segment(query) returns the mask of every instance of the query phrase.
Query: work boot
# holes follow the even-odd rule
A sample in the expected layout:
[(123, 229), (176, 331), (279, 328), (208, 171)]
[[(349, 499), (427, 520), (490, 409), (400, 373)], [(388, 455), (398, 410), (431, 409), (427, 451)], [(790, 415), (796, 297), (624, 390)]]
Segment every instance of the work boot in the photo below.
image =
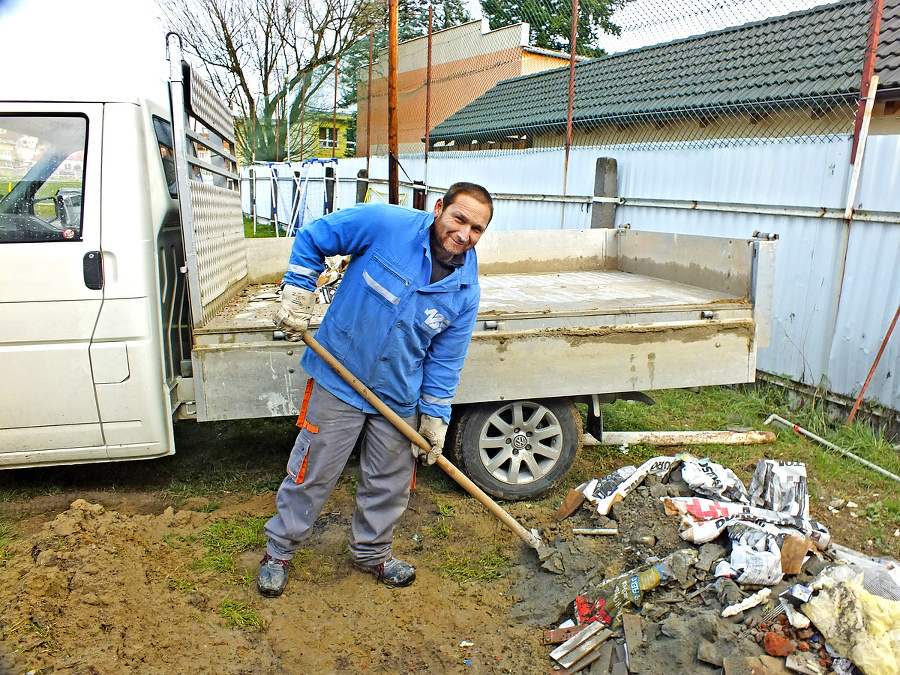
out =
[(266, 553), (260, 564), (260, 568), (258, 573), (257, 588), (260, 594), (267, 597), (278, 597), (283, 593), (288, 581), (290, 561), (273, 558)]
[(415, 580), (416, 576), (415, 568), (411, 565), (398, 559), (390, 558), (383, 563), (374, 566), (366, 565), (353, 561), (353, 565), (360, 570), (375, 575), (377, 580), (386, 585), (393, 587), (401, 587), (409, 585)]

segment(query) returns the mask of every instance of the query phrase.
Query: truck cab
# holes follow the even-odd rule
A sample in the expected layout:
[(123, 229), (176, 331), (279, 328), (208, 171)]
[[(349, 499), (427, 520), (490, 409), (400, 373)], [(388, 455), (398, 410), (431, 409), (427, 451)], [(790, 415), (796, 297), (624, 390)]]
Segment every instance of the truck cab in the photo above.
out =
[(35, 100), (35, 96), (10, 97), (16, 93), (7, 87), (0, 105), (0, 367), (4, 385), (0, 393), (0, 467), (22, 467), (64, 463), (157, 457), (174, 452), (171, 422), (181, 358), (189, 359), (190, 335), (183, 288), (168, 282), (184, 264), (176, 200), (166, 163), (172, 161), (169, 106), (147, 99), (98, 95), (69, 100)]

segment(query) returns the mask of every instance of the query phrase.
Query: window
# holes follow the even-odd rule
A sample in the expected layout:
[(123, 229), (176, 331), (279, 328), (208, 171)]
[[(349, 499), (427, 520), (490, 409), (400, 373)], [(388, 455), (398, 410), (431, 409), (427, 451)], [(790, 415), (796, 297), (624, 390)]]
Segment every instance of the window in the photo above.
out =
[(177, 198), (176, 173), (174, 155), (172, 130), (169, 122), (158, 117), (154, 116), (153, 123), (168, 188), (171, 198)]
[(327, 127), (323, 126), (319, 128), (319, 148), (330, 148), (335, 147), (335, 129), (332, 125)]
[(3, 152), (3, 160), (0, 164), (0, 243), (80, 240), (82, 236), (82, 203), (87, 135), (87, 118), (75, 115), (2, 115), (0, 119), (0, 148)]

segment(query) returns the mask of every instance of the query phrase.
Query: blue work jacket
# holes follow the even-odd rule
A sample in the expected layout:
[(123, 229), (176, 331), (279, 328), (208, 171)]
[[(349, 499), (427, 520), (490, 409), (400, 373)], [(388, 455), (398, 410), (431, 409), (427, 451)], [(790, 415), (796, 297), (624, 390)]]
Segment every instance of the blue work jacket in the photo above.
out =
[[(333, 299), (315, 336), (324, 347), (398, 415), (411, 416), (417, 411), (449, 421), (451, 404), (468, 349), (480, 299), (475, 251), (467, 251), (464, 264), (442, 280), (431, 285), (432, 263), (428, 232), (434, 220), (433, 214), (381, 203), (357, 205), (319, 218), (305, 226), (296, 234), (284, 282), (312, 291), (323, 268), (325, 256), (352, 255)], [(300, 361), (306, 372), (336, 397), (362, 410), (374, 414), (374, 408), (309, 348)]]

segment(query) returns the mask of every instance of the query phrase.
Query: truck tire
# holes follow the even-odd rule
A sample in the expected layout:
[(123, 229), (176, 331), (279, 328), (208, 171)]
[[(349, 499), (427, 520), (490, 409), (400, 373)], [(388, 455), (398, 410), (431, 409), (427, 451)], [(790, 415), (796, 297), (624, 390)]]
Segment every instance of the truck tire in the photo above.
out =
[(510, 500), (522, 500), (535, 498), (555, 486), (568, 472), (581, 445), (583, 432), (581, 416), (573, 403), (566, 400), (549, 399), (488, 403), (468, 407), (451, 428), (449, 455), (478, 486), (494, 497)]

